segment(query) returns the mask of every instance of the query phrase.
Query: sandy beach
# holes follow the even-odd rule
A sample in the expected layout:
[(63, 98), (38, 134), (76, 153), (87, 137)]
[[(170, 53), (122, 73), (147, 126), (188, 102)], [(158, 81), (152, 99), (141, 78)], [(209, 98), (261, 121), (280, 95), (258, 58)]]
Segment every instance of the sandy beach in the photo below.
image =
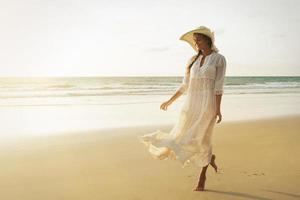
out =
[(299, 142), (300, 138), (300, 115), (258, 120), (251, 120), (240, 122), (228, 122), (216, 124), (213, 138), (214, 152), (217, 156), (216, 162), (221, 171), (217, 173), (210, 167), (207, 172), (206, 192), (196, 192), (191, 190), (196, 186), (200, 170), (192, 166), (182, 169), (179, 162), (171, 160), (156, 160), (152, 158), (143, 144), (138, 141), (137, 136), (151, 132), (158, 128), (166, 131), (171, 129), (171, 125), (157, 127), (151, 126), (144, 126), (132, 128), (106, 129), (107, 130), (35, 137), (24, 139), (1, 145), (0, 156), (1, 163), (0, 176), (0, 199), (11, 200), (39, 200), (68, 199), (72, 200), (81, 199), (113, 199), (148, 200), (220, 199), (224, 200), (253, 199), (265, 200), (272, 199), (300, 199), (300, 160), (297, 154), (300, 150)]
[(103, 1), (91, 0), (81, 1), (57, 0), (1, 1), (0, 11), (2, 22), (0, 28), (0, 123), (0, 200), (300, 200), (300, 97), (300, 67), (299, 63), (300, 41), (300, 1), (191, 1)]

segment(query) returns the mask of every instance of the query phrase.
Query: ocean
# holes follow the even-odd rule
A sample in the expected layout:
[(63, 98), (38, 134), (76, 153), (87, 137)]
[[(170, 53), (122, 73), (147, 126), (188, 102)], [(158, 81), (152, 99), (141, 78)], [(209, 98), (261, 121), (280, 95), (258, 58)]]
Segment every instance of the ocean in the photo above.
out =
[[(8, 139), (32, 136), (41, 136), (65, 133), (70, 133), (111, 128), (146, 126), (156, 127), (162, 125), (174, 125), (178, 119), (186, 95), (182, 96), (170, 105), (166, 111), (160, 109), (160, 105), (173, 95), (181, 83), (183, 77), (97, 77), (45, 78), (0, 78), (0, 118), (1, 122), (0, 135), (0, 142)], [(223, 118), (221, 122), (248, 120), (288, 115), (300, 115), (300, 77), (231, 77), (225, 77), (224, 93), (222, 97), (221, 108)]]
[[(181, 83), (182, 77), (77, 77), (71, 78), (0, 78), (0, 106), (16, 106), (67, 105), (101, 105), (124, 104), (140, 104), (157, 102), (154, 97), (153, 100), (141, 101), (143, 99), (130, 98), (130, 96), (139, 96), (172, 95)], [(224, 95), (237, 94), (235, 95), (252, 94), (291, 94), (300, 93), (300, 77), (286, 77), (282, 76), (270, 77), (226, 77), (224, 87)], [(119, 99), (112, 98), (114, 96), (123, 96)]]

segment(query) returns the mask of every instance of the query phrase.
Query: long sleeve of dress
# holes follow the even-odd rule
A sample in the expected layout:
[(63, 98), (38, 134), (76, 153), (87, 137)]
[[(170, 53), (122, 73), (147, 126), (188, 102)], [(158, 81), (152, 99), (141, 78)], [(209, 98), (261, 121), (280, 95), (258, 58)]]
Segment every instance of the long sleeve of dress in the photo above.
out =
[(223, 88), (225, 76), (226, 70), (226, 60), (224, 56), (222, 56), (219, 60), (217, 65), (216, 68), (216, 76), (215, 83), (214, 94), (216, 95), (223, 94)]
[(179, 87), (177, 91), (178, 91), (183, 94), (187, 91), (189, 84), (189, 76), (186, 72), (184, 76), (182, 79), (181, 85)]

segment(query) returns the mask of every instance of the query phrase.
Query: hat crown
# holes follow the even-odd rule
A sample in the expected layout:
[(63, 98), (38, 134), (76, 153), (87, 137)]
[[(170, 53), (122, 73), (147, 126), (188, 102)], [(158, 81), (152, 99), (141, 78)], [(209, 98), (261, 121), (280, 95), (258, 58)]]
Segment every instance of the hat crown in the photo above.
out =
[(196, 30), (195, 32), (201, 33), (205, 35), (206, 35), (211, 38), (212, 42), (214, 42), (214, 32), (210, 30), (210, 29), (205, 26), (201, 26), (195, 29)]
[(200, 26), (196, 29), (205, 29), (210, 31), (210, 29), (208, 27), (204, 26)]

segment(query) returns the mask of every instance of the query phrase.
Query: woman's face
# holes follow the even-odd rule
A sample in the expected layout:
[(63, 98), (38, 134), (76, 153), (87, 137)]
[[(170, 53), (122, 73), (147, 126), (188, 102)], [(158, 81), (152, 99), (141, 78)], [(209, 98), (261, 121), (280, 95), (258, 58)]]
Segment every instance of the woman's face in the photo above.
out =
[(205, 36), (203, 36), (199, 34), (194, 34), (193, 36), (194, 42), (198, 50), (202, 50), (206, 48), (208, 48), (208, 46), (207, 42), (204, 37)]

